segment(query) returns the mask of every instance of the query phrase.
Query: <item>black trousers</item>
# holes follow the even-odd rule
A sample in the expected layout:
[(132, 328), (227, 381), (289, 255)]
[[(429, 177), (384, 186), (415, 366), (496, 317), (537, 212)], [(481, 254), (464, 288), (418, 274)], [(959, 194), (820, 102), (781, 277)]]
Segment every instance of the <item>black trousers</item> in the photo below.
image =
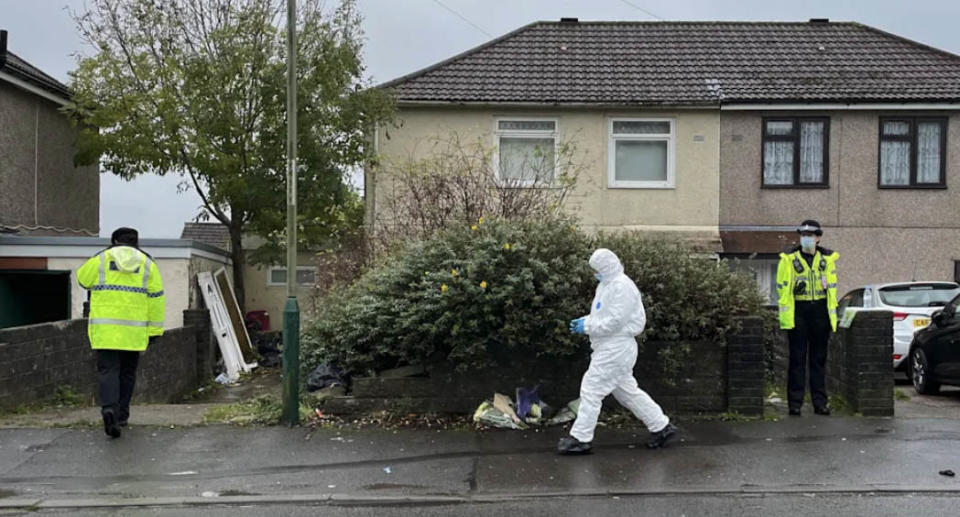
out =
[(815, 407), (824, 407), (828, 402), (825, 385), (827, 351), (831, 327), (825, 300), (809, 302), (795, 302), (795, 328), (788, 331), (789, 345), (788, 402), (790, 408), (801, 408), (806, 390), (806, 372), (809, 364), (811, 401)]
[(129, 408), (136, 381), (136, 374), (140, 353), (132, 351), (108, 350), (96, 350), (99, 384), (99, 393), (102, 410), (113, 409), (119, 422), (126, 422), (129, 417)]

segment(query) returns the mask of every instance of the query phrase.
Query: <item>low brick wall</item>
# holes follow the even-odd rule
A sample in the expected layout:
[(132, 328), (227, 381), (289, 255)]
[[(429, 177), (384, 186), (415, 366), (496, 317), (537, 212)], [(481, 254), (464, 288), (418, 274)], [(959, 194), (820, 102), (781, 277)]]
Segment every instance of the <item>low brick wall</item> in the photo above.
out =
[[(717, 413), (732, 410), (748, 415), (762, 415), (764, 376), (762, 321), (758, 318), (743, 319), (743, 330), (726, 344), (710, 342), (671, 343), (645, 342), (640, 348), (634, 374), (641, 388), (651, 395), (668, 413)], [(540, 385), (539, 394), (548, 403), (561, 406), (578, 397), (581, 378), (588, 366), (589, 358), (584, 357), (577, 360), (530, 363), (487, 371), (462, 373), (435, 368), (425, 377), (391, 378), (378, 377), (354, 379), (351, 396), (327, 400), (327, 411), (347, 413), (392, 409), (405, 411), (467, 413), (473, 412), (480, 402), (498, 392), (513, 397), (516, 388)], [(604, 402), (612, 407), (617, 404), (611, 396)], [(665, 361), (664, 351), (668, 349), (670, 357)], [(665, 372), (664, 364), (672, 365)]]
[(893, 314), (889, 311), (864, 311), (857, 314), (849, 328), (842, 328), (832, 337), (828, 359), (828, 390), (842, 394), (852, 410), (867, 416), (894, 416), (893, 331)]
[(730, 337), (727, 347), (727, 362), (726, 373), (728, 386), (727, 391), (727, 410), (750, 416), (763, 416), (765, 373), (764, 350), (764, 327), (762, 317), (741, 318), (741, 331)]
[[(8, 409), (51, 397), (59, 387), (68, 386), (95, 402), (97, 394), (97, 381), (95, 355), (89, 344), (86, 319), (55, 322), (0, 330), (0, 408)], [(209, 379), (212, 366), (207, 356), (212, 354), (213, 343), (210, 339), (209, 320), (199, 315), (192, 315), (193, 326), (168, 330), (141, 355), (134, 402), (169, 402), (178, 400)]]
[[(867, 416), (892, 416), (894, 412), (894, 373), (892, 365), (893, 349), (893, 332), (892, 311), (862, 311), (857, 314), (849, 328), (838, 328), (837, 332), (831, 335), (827, 360), (827, 390), (829, 395), (837, 394), (845, 399), (851, 410)], [(789, 356), (789, 344), (785, 332), (778, 332), (770, 362), (768, 366), (785, 397)]]

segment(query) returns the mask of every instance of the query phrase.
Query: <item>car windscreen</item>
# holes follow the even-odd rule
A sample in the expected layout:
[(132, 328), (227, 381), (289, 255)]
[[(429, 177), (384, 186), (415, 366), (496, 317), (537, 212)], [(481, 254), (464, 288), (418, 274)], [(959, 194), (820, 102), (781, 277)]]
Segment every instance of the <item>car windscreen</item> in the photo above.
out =
[(960, 287), (954, 284), (946, 283), (921, 283), (919, 284), (908, 284), (884, 287), (879, 290), (880, 299), (885, 305), (900, 307), (929, 307), (944, 306), (960, 293)]

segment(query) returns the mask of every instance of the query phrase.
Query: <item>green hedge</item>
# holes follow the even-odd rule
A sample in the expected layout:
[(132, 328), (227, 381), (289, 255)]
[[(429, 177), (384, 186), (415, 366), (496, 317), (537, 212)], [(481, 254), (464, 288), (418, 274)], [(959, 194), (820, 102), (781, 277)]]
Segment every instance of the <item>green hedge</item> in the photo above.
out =
[(568, 322), (587, 313), (597, 283), (587, 261), (595, 247), (608, 247), (620, 256), (627, 272), (642, 290), (649, 323), (644, 339), (661, 341), (722, 340), (734, 327), (734, 316), (760, 313), (760, 298), (751, 279), (733, 273), (713, 259), (699, 257), (689, 248), (677, 242), (645, 239), (637, 234), (587, 235), (570, 219), (559, 218), (536, 221), (481, 221), (470, 227), (451, 228), (405, 246), (349, 286), (333, 290), (321, 303), (317, 319), (305, 325), (302, 348), (305, 369), (330, 360), (358, 374), (409, 364), (447, 363), (461, 370), (510, 364), (539, 357), (559, 358), (589, 354), (588, 339), (568, 333)]

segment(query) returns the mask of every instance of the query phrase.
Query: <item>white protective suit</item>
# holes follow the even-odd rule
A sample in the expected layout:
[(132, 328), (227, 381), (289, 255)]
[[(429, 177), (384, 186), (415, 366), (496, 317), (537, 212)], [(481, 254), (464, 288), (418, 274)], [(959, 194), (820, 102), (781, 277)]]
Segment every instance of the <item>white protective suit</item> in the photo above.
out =
[(582, 380), (580, 392), (581, 401), (577, 418), (570, 432), (571, 436), (582, 442), (592, 442), (603, 399), (612, 393), (618, 402), (627, 408), (653, 432), (659, 432), (668, 425), (669, 420), (660, 407), (650, 396), (639, 388), (633, 372), (638, 352), (635, 336), (641, 334), (645, 328), (646, 318), (640, 292), (633, 281), (624, 274), (623, 266), (616, 255), (610, 250), (601, 248), (594, 252), (589, 261), (590, 266), (601, 275), (589, 316), (585, 316), (584, 329), (590, 339), (592, 351), (590, 365)]

